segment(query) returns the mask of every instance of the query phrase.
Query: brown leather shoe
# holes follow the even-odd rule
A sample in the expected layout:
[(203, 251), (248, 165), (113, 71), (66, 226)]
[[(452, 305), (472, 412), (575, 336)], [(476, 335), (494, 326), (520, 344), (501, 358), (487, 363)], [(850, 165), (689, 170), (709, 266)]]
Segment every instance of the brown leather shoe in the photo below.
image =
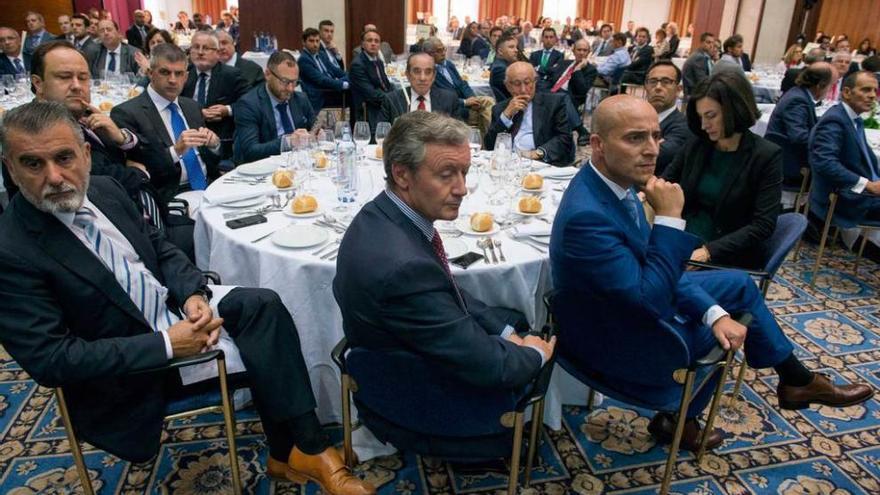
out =
[(274, 459), (270, 456), (267, 462), (267, 475), (277, 479), (283, 479), (299, 483), (310, 481), (318, 483), (324, 492), (333, 495), (371, 495), (376, 493), (375, 488), (370, 484), (354, 476), (345, 466), (342, 456), (335, 447), (330, 447), (318, 455), (307, 455), (295, 447), (291, 451), (286, 464)]
[(833, 407), (846, 407), (861, 403), (871, 398), (874, 393), (873, 388), (866, 384), (834, 385), (828, 375), (816, 372), (812, 382), (805, 386), (798, 387), (786, 385), (780, 383), (777, 388), (778, 403), (781, 409), (793, 410), (804, 409), (813, 404), (820, 404)]
[[(267, 475), (274, 479), (281, 481), (292, 481), (288, 479), (286, 474), (287, 470), (287, 464), (283, 461), (276, 460), (269, 454), (267, 464)], [(360, 462), (356, 452), (352, 451), (353, 459), (353, 465), (357, 466)], [(344, 453), (342, 447), (335, 447), (341, 458), (344, 460)]]
[[(650, 434), (660, 443), (671, 443), (674, 436), (676, 423), (673, 415), (669, 413), (659, 412), (652, 419), (647, 428)], [(684, 429), (680, 443), (680, 448), (696, 453), (699, 449), (702, 429), (699, 423), (696, 419), (692, 418), (686, 420)], [(710, 433), (707, 442), (706, 449), (711, 450), (720, 445), (725, 437), (719, 429), (714, 429)]]

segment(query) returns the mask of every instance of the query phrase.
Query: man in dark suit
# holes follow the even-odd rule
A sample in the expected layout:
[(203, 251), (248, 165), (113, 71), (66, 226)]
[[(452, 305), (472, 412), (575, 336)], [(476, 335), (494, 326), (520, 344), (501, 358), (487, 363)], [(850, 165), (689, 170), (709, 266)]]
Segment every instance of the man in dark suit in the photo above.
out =
[(89, 28), (91, 23), (87, 15), (81, 14), (74, 14), (71, 18), (71, 30), (73, 34), (73, 43), (76, 49), (85, 54), (90, 53), (91, 50), (98, 50), (97, 43), (89, 34)]
[(7, 75), (24, 76), (31, 68), (31, 55), (22, 53), (20, 39), (18, 33), (13, 29), (6, 27), (0, 27), (0, 51), (4, 52), (0, 58), (0, 75)]
[(219, 45), (218, 53), (220, 62), (228, 66), (238, 69), (251, 88), (265, 81), (264, 72), (263, 68), (258, 64), (252, 61), (242, 58), (235, 50), (235, 42), (233, 36), (226, 31), (219, 29), (215, 31), (218, 39)]
[(191, 37), (190, 58), (191, 62), (186, 83), (181, 96), (194, 99), (202, 107), (202, 114), (209, 128), (220, 137), (222, 143), (220, 159), (232, 158), (232, 145), (235, 127), (232, 112), (232, 105), (251, 88), (239, 70), (219, 62), (219, 41), (213, 32), (199, 31)]
[(557, 32), (552, 28), (547, 28), (542, 31), (542, 49), (533, 51), (529, 57), (529, 61), (535, 69), (539, 78), (539, 84), (542, 85), (542, 89), (549, 90), (553, 82), (549, 79), (564, 58), (562, 53), (554, 49), (558, 41)]
[(122, 42), (122, 37), (115, 22), (111, 20), (103, 20), (98, 23), (98, 34), (100, 38), (100, 44), (95, 44), (83, 52), (90, 63), (91, 74), (93, 78), (103, 78), (109, 73), (123, 74), (128, 73), (139, 73), (140, 67), (136, 60), (137, 49)]
[(133, 12), (134, 19), (133, 23), (126, 32), (126, 37), (130, 46), (143, 50), (145, 49), (147, 40), (146, 39), (149, 28), (146, 24), (146, 18), (143, 10), (138, 9)]
[[(480, 33), (471, 39), (470, 48), (470, 56), (479, 56), (483, 59), (486, 60), (491, 50), (490, 42), (487, 40), (490, 34), (491, 26), (487, 26), (485, 22), (480, 25)], [(496, 48), (496, 60), (497, 58), (497, 45)], [(482, 34), (484, 30), (486, 34)]]
[(490, 86), (492, 90), (496, 101), (502, 101), (511, 97), (511, 96), (505, 84), (506, 73), (509, 65), (517, 61), (517, 53), (516, 40), (513, 36), (505, 35), (498, 40), (496, 48), (496, 57), (490, 68)]
[(863, 121), (858, 115), (870, 111), (877, 99), (878, 80), (871, 72), (859, 71), (844, 79), (841, 102), (827, 110), (810, 133), (808, 160), (813, 173), (811, 197), (812, 212), (821, 218), (825, 217), (828, 206), (829, 194), (836, 191), (840, 194), (835, 210), (835, 215), (841, 222), (853, 225), (863, 220), (880, 221), (880, 168), (877, 157), (867, 143)]
[(269, 59), (266, 71), (266, 84), (262, 84), (252, 89), (234, 105), (235, 128), (234, 151), (234, 160), (237, 164), (254, 161), (280, 153), (281, 136), (295, 133), (307, 133), (315, 123), (316, 113), (303, 93), (295, 91), (299, 73), (296, 59), (287, 52), (280, 51), (273, 54)]
[(446, 58), (446, 48), (440, 38), (432, 37), (425, 40), (422, 44), (423, 52), (433, 56), (436, 66), (436, 75), (434, 81), (434, 88), (452, 91), (456, 94), (463, 109), (462, 115), (470, 125), (478, 127), (484, 135), (491, 121), (491, 108), (496, 101), (488, 96), (477, 96), (468, 83), (464, 81), (453, 63)]
[(146, 166), (151, 182), (158, 191), (161, 202), (166, 203), (179, 192), (206, 189), (208, 180), (219, 176), (218, 165), (220, 149), (220, 138), (212, 131), (206, 127), (200, 106), (192, 99), (181, 96), (186, 75), (186, 54), (176, 45), (166, 43), (155, 46), (151, 51), (150, 83), (143, 94), (113, 108), (110, 116), (118, 126), (136, 132), (139, 141), (138, 145), (127, 153), (129, 158)]
[(320, 46), (320, 34), (315, 28), (307, 28), (302, 35), (304, 49), (298, 61), (303, 90), (308, 96), (313, 109), (320, 111), (325, 105), (325, 99), (328, 106), (341, 106), (344, 92), (348, 90), (349, 86), (348, 75), (340, 68), (326, 61), (326, 57), (321, 57)]
[(659, 152), (656, 163), (656, 173), (659, 177), (684, 146), (693, 136), (688, 126), (686, 116), (676, 109), (677, 98), (681, 88), (681, 72), (676, 65), (665, 59), (652, 64), (645, 78), (645, 89), (647, 96), (647, 100), (656, 111), (660, 125), (662, 141), (659, 146)]
[(574, 61), (563, 60), (556, 71), (558, 75), (552, 76), (553, 84), (550, 92), (567, 92), (576, 108), (584, 104), (588, 94), (598, 73), (597, 67), (589, 62), (590, 46), (585, 38), (581, 38), (574, 42), (572, 50), (575, 57)]
[(391, 92), (393, 88), (385, 73), (385, 66), (378, 56), (381, 39), (378, 32), (373, 30), (362, 33), (362, 52), (352, 60), (349, 72), (349, 80), (352, 92), (353, 120), (368, 120), (372, 131), (381, 116), (381, 108), (386, 93)]
[(511, 133), (514, 150), (531, 159), (542, 161), (557, 166), (568, 166), (575, 160), (575, 147), (572, 138), (572, 131), (566, 108), (566, 99), (564, 95), (535, 92), (535, 82), (537, 78), (534, 68), (526, 62), (515, 62), (508, 67), (505, 82), (511, 97), (496, 104), (492, 111), (493, 118), (492, 123), (485, 137), (485, 149), (494, 150), (496, 137), (500, 133)]
[(462, 119), (463, 110), (456, 95), (450, 91), (432, 87), (436, 76), (434, 57), (425, 53), (416, 53), (409, 56), (407, 61), (406, 76), (410, 87), (396, 90), (387, 94), (382, 106), (383, 121), (393, 123), (399, 116), (414, 111), (420, 110), (444, 114), (457, 119)]
[(630, 48), (630, 52), (631, 62), (624, 72), (621, 79), (621, 84), (635, 84), (640, 85), (644, 84), (646, 72), (653, 62), (653, 48), (650, 44), (650, 32), (647, 28), (641, 27), (636, 30), (634, 38), (635, 42)]
[[(380, 41), (376, 54), (378, 58), (383, 64), (387, 64), (393, 62), (394, 54), (392, 49), (387, 41)], [(378, 33), (377, 27), (373, 24), (366, 24), (364, 27), (364, 32), (371, 31)], [(352, 56), (357, 57), (363, 49), (362, 45), (354, 48)]]
[(37, 12), (29, 11), (26, 15), (25, 22), (26, 20), (27, 33), (22, 43), (23, 47), (22, 52), (23, 55), (31, 56), (38, 46), (43, 43), (51, 41), (55, 39), (55, 35), (45, 30), (45, 21), (43, 15)]
[(695, 87), (702, 81), (708, 78), (711, 73), (714, 64), (713, 61), (717, 48), (714, 35), (708, 32), (702, 34), (700, 38), (700, 46), (696, 48), (686, 61), (682, 69), (682, 74), (684, 93), (688, 97)]
[(184, 11), (180, 11), (178, 14), (178, 21), (176, 21), (174, 25), (173, 30), (177, 32), (184, 32), (193, 31), (197, 29), (196, 24), (191, 20), (189, 18), (188, 14)]
[[(412, 112), (399, 118), (384, 141), (386, 190), (364, 206), (346, 231), (340, 246), (333, 292), (342, 312), (344, 332), (351, 346), (384, 351), (405, 350), (419, 355), (442, 372), (479, 387), (490, 389), (520, 389), (537, 375), (544, 362), (551, 357), (555, 346), (555, 338), (548, 343), (533, 335), (519, 337), (514, 331), (526, 328), (519, 312), (489, 307), (458, 286), (450, 270), (440, 237), (433, 225), (435, 220), (456, 220), (466, 190), (465, 179), (471, 160), (468, 145), (468, 126), (441, 114)], [(413, 156), (425, 156), (419, 164), (407, 161)], [(384, 432), (372, 431), (381, 438)]]
[[(571, 359), (578, 361), (578, 344), (592, 345), (591, 332), (624, 331), (632, 324), (632, 315), (646, 315), (646, 327), (662, 319), (680, 334), (695, 361), (720, 345), (725, 350), (736, 349), (745, 344), (745, 355), (752, 368), (774, 368), (781, 379), (776, 391), (781, 409), (803, 409), (814, 403), (843, 407), (859, 403), (873, 396), (872, 388), (863, 384), (834, 386), (827, 376), (810, 372), (792, 353), (793, 348), (765, 304), (758, 288), (746, 273), (735, 271), (684, 272), (684, 267), (699, 239), (683, 230), (684, 195), (680, 186), (652, 176), (661, 132), (656, 112), (648, 103), (626, 94), (606, 98), (594, 112), (591, 161), (585, 164), (566, 190), (554, 221), (550, 248), (551, 272), (556, 290), (576, 296), (578, 308), (557, 308), (559, 314), (581, 314), (585, 317), (569, 323), (570, 347), (561, 348)], [(700, 426), (696, 419), (710, 399), (713, 387), (707, 385), (694, 399), (689, 410), (681, 447), (693, 451), (699, 447)], [(675, 424), (670, 414), (658, 413), (647, 428), (658, 441), (670, 442)], [(619, 318), (622, 324), (608, 329), (591, 327), (589, 315), (600, 311), (608, 313), (610, 301), (616, 308), (609, 318)], [(656, 215), (652, 229), (636, 196), (636, 187), (642, 188)], [(747, 328), (729, 316), (748, 312), (754, 318)], [(722, 443), (720, 432), (709, 432), (709, 449)]]
[(316, 406), (294, 323), (276, 293), (264, 289), (214, 287), (227, 294), (211, 305), (212, 290), (202, 273), (158, 232), (146, 225), (117, 182), (103, 176), (89, 180), (89, 148), (64, 105), (33, 101), (6, 114), (2, 136), (5, 161), (22, 189), (0, 221), (4, 235), (0, 243), (3, 289), (0, 313), (3, 346), (40, 385), (63, 388), (77, 433), (89, 442), (124, 459), (140, 463), (153, 458), (158, 450), (166, 401), (188, 390), (180, 372), (137, 373), (165, 365), (170, 359), (196, 355), (219, 342), (222, 324), (232, 341), (226, 349), (241, 356), (269, 444), (268, 474), (281, 479), (313, 478), (328, 493), (369, 494), (376, 491), (347, 472), (338, 451), (329, 444), (314, 411)]
[(613, 53), (614, 49), (612, 45), (612, 35), (613, 29), (610, 24), (604, 24), (599, 28), (600, 36), (594, 40), (590, 51), (598, 56), (609, 56)]
[(61, 33), (54, 39), (59, 40), (65, 40), (72, 43), (73, 41), (73, 34), (71, 29), (70, 20), (70, 15), (63, 14), (58, 16), (57, 20)]
[(344, 71), (345, 67), (344, 57), (340, 50), (336, 46), (334, 41), (335, 25), (331, 20), (326, 19), (319, 22), (318, 28), (321, 38), (321, 47), (320, 52), (323, 57), (325, 62)]
[(671, 59), (678, 56), (678, 50), (680, 43), (680, 39), (678, 35), (678, 28), (677, 24), (673, 22), (668, 22), (666, 29), (668, 40), (668, 50), (657, 58)]
[(801, 168), (808, 167), (808, 148), (810, 133), (817, 122), (816, 103), (822, 101), (832, 83), (833, 72), (829, 63), (817, 62), (802, 70), (798, 78), (798, 83), (794, 89), (785, 93), (779, 100), (770, 117), (764, 137), (782, 147), (784, 181), (790, 186), (800, 186), (802, 178), (800, 172)]

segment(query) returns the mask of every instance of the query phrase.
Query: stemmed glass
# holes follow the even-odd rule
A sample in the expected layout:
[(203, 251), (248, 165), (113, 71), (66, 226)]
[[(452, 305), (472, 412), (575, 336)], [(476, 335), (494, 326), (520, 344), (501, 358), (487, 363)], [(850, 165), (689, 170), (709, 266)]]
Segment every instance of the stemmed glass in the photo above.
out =
[(377, 146), (381, 148), (384, 140), (387, 136), (391, 128), (391, 124), (387, 122), (379, 122), (377, 125), (375, 135), (375, 139)]
[(355, 123), (353, 138), (357, 148), (359, 161), (362, 155), (365, 156), (364, 147), (369, 144), (371, 137), (371, 133), (369, 123), (365, 121), (359, 121)]
[(471, 152), (472, 158), (475, 158), (477, 154), (478, 154), (482, 147), (482, 136), (479, 129), (476, 127), (471, 127), (469, 133), (469, 145)]
[(512, 136), (508, 133), (499, 133), (496, 138), (494, 151), (496, 155), (500, 154), (505, 155), (511, 152), (512, 148)]
[(282, 167), (291, 168), (292, 164), (295, 147), (295, 134), (287, 134), (280, 137), (280, 154)]
[(348, 132), (350, 135), (351, 130), (348, 122), (344, 121), (337, 121), (335, 124), (335, 133), (336, 139), (341, 139), (344, 133)]

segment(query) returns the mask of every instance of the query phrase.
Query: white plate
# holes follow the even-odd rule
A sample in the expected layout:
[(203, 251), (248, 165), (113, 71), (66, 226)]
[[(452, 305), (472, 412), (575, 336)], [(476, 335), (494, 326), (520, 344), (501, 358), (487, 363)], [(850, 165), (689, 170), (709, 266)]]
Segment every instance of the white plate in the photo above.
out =
[(539, 173), (548, 179), (561, 180), (569, 179), (573, 177), (577, 173), (577, 169), (573, 167), (566, 167), (562, 168), (556, 167), (552, 167), (550, 168), (541, 170)]
[(535, 242), (546, 245), (550, 246), (550, 236), (530, 236), (527, 238)]
[(474, 231), (470, 226), (470, 222), (469, 218), (464, 218), (456, 221), (455, 225), (458, 230), (464, 234), (468, 235), (481, 236), (488, 236), (497, 234), (499, 230), (497, 223), (493, 222), (493, 226), (489, 231), (481, 232)]
[(265, 202), (266, 198), (262, 196), (258, 196), (256, 197), (247, 198), (239, 200), (222, 203), (218, 205), (225, 208), (245, 208), (260, 205)]
[(251, 176), (263, 176), (271, 174), (279, 167), (279, 163), (275, 163), (270, 160), (261, 160), (256, 162), (240, 165), (234, 170), (242, 175)]
[(271, 238), (272, 242), (278, 246), (290, 248), (308, 248), (323, 243), (328, 239), (329, 235), (327, 230), (311, 225), (292, 225), (274, 233)]
[(468, 248), (466, 243), (460, 239), (456, 238), (446, 238), (441, 235), (446, 253), (448, 259), (453, 259), (468, 253)]
[(310, 218), (318, 216), (324, 213), (320, 205), (315, 210), (311, 212), (298, 214), (299, 213), (293, 213), (289, 206), (284, 209), (283, 212), (286, 215), (293, 218)]

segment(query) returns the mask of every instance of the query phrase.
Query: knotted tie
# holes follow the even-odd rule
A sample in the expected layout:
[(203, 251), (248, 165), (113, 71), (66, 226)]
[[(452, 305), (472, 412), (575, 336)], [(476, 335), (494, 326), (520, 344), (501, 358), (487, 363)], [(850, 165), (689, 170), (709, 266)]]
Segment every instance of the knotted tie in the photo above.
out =
[(559, 79), (554, 85), (551, 89), (551, 93), (556, 93), (570, 80), (573, 75), (574, 69), (579, 62), (573, 61)]
[(418, 103), (417, 110), (424, 111), (426, 110), (425, 100), (424, 96), (419, 95), (417, 99)]
[(627, 191), (626, 195), (623, 200), (625, 207), (626, 205), (627, 210), (636, 226), (636, 227), (640, 227), (640, 225), (638, 201), (633, 193), (631, 189)]
[(25, 70), (19, 58), (14, 58), (13, 61), (14, 67), (16, 74), (22, 74), (26, 71)]
[(110, 60), (107, 67), (107, 71), (110, 72), (116, 72), (116, 53), (114, 52), (109, 52)]
[(200, 73), (198, 77), (199, 81), (198, 80), (197, 99), (198, 101), (203, 108), (207, 106), (206, 97), (206, 89), (208, 76), (207, 73)]
[(285, 134), (291, 134), (294, 132), (294, 128), (287, 111), (288, 104), (286, 102), (282, 102), (278, 104), (277, 103), (276, 108), (279, 113), (283, 129)]
[(432, 245), (434, 252), (438, 259), (444, 271), (454, 287), (458, 301), (463, 308), (465, 307), (460, 291), (452, 275), (447, 256), (443, 244), (442, 239), (438, 231), (434, 229), (432, 241)]
[(549, 60), (549, 51), (544, 49), (540, 63), (541, 70), (545, 70), (548, 62)]
[[(207, 181), (194, 149), (190, 148), (181, 158), (185, 167), (190, 185), (192, 190), (202, 190), (206, 189)], [(172, 102), (167, 107), (171, 114), (171, 123), (175, 142), (179, 140), (180, 136), (187, 128), (176, 103)]]

